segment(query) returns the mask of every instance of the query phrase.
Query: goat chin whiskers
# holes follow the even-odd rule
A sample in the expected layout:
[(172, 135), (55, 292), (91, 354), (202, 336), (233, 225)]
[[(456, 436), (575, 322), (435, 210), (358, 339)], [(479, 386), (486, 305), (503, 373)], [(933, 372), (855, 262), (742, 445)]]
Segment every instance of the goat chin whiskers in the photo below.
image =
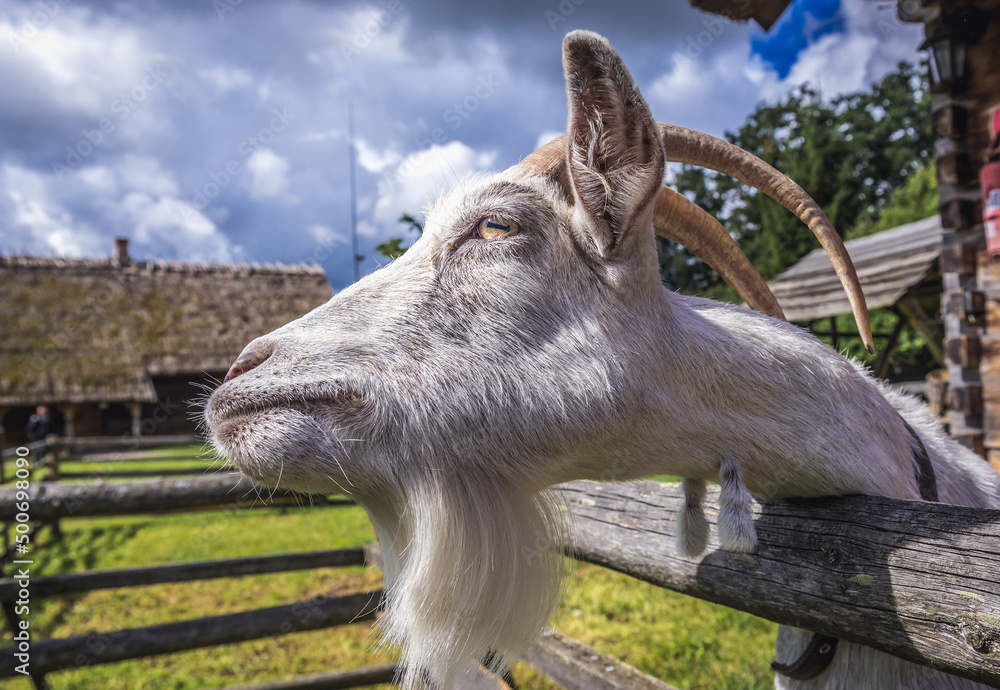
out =
[[(802, 188), (754, 156), (723, 140), (655, 120), (623, 61), (603, 37), (575, 31), (565, 38), (562, 57), (568, 97), (567, 132), (503, 172), (462, 178), (430, 207), (423, 233), (400, 258), (366, 276), (308, 314), (250, 343), (244, 352), (267, 352), (266, 363), (227, 380), (210, 396), (204, 416), (219, 454), (251, 476), (286, 484), (308, 493), (338, 488), (365, 507), (381, 546), (387, 608), (378, 625), (385, 642), (400, 645), (403, 661), (402, 689), (462, 687), (463, 674), (489, 655), (500, 667), (516, 659), (543, 629), (558, 598), (568, 515), (544, 489), (559, 482), (599, 477), (622, 481), (662, 474), (682, 477), (684, 500), (675, 520), (679, 552), (695, 558), (709, 545), (705, 482), (719, 481), (718, 538), (723, 549), (752, 552), (757, 543), (752, 496), (774, 499), (852, 494), (920, 499), (914, 468), (914, 436), (925, 446), (944, 502), (1000, 509), (1000, 474), (948, 437), (924, 406), (876, 381), (869, 372), (782, 318), (781, 306), (723, 226), (687, 198), (663, 185), (665, 160), (714, 168), (771, 196), (802, 219), (822, 243), (850, 297), (861, 339), (871, 347), (871, 331), (860, 282), (834, 226)], [(843, 640), (822, 682), (801, 684), (779, 676), (781, 690), (971, 690), (980, 686)], [(662, 286), (654, 234), (682, 243), (700, 256), (747, 301), (748, 309), (672, 292)], [(783, 625), (778, 632), (778, 659), (794, 659), (808, 644), (808, 635)], [(316, 403), (317, 390), (331, 403)]]

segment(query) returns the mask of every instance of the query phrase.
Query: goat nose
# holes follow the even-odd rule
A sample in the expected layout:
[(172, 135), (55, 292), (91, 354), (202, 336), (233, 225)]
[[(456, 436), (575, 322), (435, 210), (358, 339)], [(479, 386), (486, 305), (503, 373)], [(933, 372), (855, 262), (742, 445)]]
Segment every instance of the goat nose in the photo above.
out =
[(244, 350), (230, 368), (225, 377), (223, 382), (229, 381), (257, 367), (267, 360), (273, 353), (274, 349), (272, 346), (261, 343), (251, 343)]

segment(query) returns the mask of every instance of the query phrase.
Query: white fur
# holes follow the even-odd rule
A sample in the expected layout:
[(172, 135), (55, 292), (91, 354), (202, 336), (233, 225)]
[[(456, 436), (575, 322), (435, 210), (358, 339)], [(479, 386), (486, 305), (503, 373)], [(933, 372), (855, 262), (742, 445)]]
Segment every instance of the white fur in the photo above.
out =
[[(677, 538), (683, 552), (697, 555), (707, 542), (702, 502), (705, 481), (721, 481), (720, 540), (727, 549), (748, 550), (756, 544), (749, 499), (861, 494), (919, 499), (907, 419), (923, 440), (937, 474), (942, 501), (964, 505), (1000, 507), (1000, 477), (979, 458), (949, 439), (926, 410), (913, 400), (882, 388), (870, 375), (800, 328), (737, 307), (671, 293), (661, 286), (651, 225), (652, 197), (662, 182), (664, 154), (651, 115), (616, 52), (599, 36), (578, 32), (567, 37), (565, 60), (570, 103), (570, 146), (565, 167), (552, 176), (521, 168), (466, 181), (432, 207), (423, 237), (400, 259), (336, 295), (329, 303), (247, 346), (270, 356), (256, 367), (219, 387), (205, 411), (216, 447), (242, 471), (262, 483), (311, 492), (344, 491), (366, 506), (383, 548), (389, 610), (382, 629), (406, 652), (405, 689), (428, 683), (447, 689), (492, 651), (502, 660), (516, 657), (543, 628), (557, 597), (565, 512), (549, 504), (544, 488), (571, 479), (625, 480), (663, 473), (684, 477), (686, 497)], [(977, 686), (843, 642), (833, 666), (807, 688), (971, 688)], [(517, 223), (520, 233), (489, 241), (474, 236), (480, 221), (492, 216)], [(785, 627), (779, 635), (779, 660), (788, 661), (804, 646), (804, 636)]]

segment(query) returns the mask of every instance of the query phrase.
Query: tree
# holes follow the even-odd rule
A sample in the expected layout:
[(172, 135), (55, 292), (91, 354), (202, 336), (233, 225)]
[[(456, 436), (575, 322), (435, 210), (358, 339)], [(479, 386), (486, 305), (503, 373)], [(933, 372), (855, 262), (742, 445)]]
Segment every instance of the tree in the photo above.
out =
[[(403, 255), (409, 246), (403, 246), (404, 238), (400, 237), (393, 237), (379, 244), (375, 248), (376, 251), (390, 259), (395, 259)], [(399, 217), (399, 222), (406, 224), (409, 231), (416, 231), (419, 237), (423, 231), (423, 224), (412, 215), (408, 213), (404, 213)]]
[[(804, 187), (825, 211), (842, 235), (859, 223), (877, 220), (888, 204), (892, 191), (929, 163), (933, 153), (925, 71), (903, 62), (895, 70), (876, 82), (871, 89), (826, 100), (819, 91), (809, 86), (799, 87), (778, 104), (759, 104), (737, 133), (726, 132), (726, 139), (767, 161)], [(725, 223), (764, 278), (773, 278), (819, 244), (805, 225), (774, 201), (732, 178), (686, 165), (676, 176), (673, 186)], [(713, 296), (723, 298), (733, 293), (719, 286), (714, 272), (681, 248), (667, 248), (661, 254), (661, 264), (666, 270), (664, 279), (682, 292), (704, 292), (707, 285)]]
[(905, 224), (934, 216), (939, 213), (939, 195), (936, 166), (932, 163), (918, 169), (915, 173), (908, 175), (904, 184), (892, 192), (891, 201), (876, 219), (865, 214), (847, 233), (844, 239), (855, 239), (893, 228)]

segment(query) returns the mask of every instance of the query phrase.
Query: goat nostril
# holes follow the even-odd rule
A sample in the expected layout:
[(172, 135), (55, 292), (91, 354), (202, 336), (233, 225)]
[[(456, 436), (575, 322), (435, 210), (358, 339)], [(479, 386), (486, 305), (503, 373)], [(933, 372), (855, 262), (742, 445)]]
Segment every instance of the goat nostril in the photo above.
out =
[(224, 378), (223, 382), (229, 381), (257, 367), (269, 358), (273, 352), (272, 348), (264, 346), (259, 346), (246, 349), (233, 364)]

